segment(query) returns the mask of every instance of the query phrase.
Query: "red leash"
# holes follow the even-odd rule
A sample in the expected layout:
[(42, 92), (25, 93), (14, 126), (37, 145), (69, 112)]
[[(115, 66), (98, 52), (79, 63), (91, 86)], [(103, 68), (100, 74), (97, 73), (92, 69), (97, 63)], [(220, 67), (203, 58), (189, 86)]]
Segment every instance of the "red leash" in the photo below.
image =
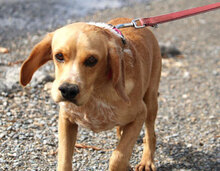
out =
[[(131, 23), (120, 24), (116, 26), (117, 29), (121, 28), (128, 27), (142, 28), (146, 26), (150, 26), (154, 27), (158, 25), (156, 24), (159, 24), (171, 21), (176, 20), (187, 17), (195, 15), (202, 13), (203, 13), (220, 8), (220, 2), (212, 4), (211, 4), (200, 7), (198, 7), (181, 11), (172, 13), (159, 16), (146, 18), (133, 19)], [(138, 22), (139, 20), (141, 25), (139, 25), (137, 24), (137, 20)]]

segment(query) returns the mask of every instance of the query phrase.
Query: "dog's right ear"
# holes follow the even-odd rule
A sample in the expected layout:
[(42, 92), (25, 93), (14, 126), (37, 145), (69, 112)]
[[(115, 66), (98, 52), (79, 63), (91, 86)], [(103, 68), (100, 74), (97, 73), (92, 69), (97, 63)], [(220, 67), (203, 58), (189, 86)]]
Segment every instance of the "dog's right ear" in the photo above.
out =
[(130, 100), (128, 96), (125, 91), (125, 71), (124, 60), (122, 54), (120, 54), (119, 50), (118, 50), (116, 45), (109, 47), (109, 59), (112, 75), (112, 82), (113, 86), (115, 89), (119, 97), (121, 97), (125, 102), (129, 104), (130, 102)]
[(43, 40), (38, 43), (33, 49), (30, 55), (24, 62), (21, 67), (20, 76), (20, 84), (24, 86), (26, 86), (30, 81), (35, 71), (41, 66), (47, 62), (47, 61), (52, 60), (52, 56), (51, 52), (52, 52), (51, 48), (51, 44), (53, 35), (53, 33), (50, 33), (46, 35)]

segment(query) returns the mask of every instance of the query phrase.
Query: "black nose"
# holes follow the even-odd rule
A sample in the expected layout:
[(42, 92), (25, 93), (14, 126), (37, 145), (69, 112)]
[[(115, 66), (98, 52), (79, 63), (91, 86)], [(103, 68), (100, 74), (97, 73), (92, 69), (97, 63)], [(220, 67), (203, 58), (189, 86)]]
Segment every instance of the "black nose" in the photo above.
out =
[(78, 85), (74, 84), (64, 83), (59, 87), (59, 91), (60, 90), (63, 97), (64, 98), (68, 100), (70, 100), (74, 99), (77, 94), (79, 93), (79, 89)]

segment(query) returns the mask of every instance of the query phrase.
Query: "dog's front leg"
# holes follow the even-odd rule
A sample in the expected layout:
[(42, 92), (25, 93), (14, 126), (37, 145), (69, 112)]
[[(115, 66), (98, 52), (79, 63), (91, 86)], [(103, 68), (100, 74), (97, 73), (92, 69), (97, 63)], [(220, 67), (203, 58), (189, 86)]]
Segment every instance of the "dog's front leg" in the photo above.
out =
[(59, 136), (58, 157), (58, 171), (72, 171), (72, 159), (75, 143), (76, 142), (77, 130), (78, 127), (77, 124), (75, 124), (71, 123), (67, 117), (65, 117), (65, 110), (64, 112), (61, 108), (59, 115), (59, 126), (58, 130)]
[(120, 140), (120, 141), (117, 147), (114, 151), (111, 157), (110, 161), (109, 170), (112, 171), (127, 171), (129, 168), (129, 160), (131, 156), (133, 149), (133, 148), (138, 137), (141, 129), (143, 125), (146, 115), (146, 108), (144, 108), (142, 112), (138, 114), (136, 120), (129, 124), (123, 127), (122, 128), (122, 134)]

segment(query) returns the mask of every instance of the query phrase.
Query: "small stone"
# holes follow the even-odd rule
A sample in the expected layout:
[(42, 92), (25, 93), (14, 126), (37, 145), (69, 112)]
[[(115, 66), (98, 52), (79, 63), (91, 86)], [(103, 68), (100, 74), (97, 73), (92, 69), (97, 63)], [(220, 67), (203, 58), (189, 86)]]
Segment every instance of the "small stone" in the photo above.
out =
[(205, 145), (201, 142), (198, 144), (201, 146)]
[(54, 74), (53, 76), (51, 75), (45, 75), (43, 79), (42, 80), (42, 81), (47, 83), (48, 82), (53, 82), (54, 80)]
[(7, 112), (6, 114), (8, 117), (12, 116), (12, 113), (11, 112)]
[(19, 167), (23, 165), (23, 162), (17, 162), (13, 163), (14, 167)]
[(186, 79), (190, 78), (190, 73), (187, 71), (185, 71), (183, 75), (183, 78), (187, 78)]
[(4, 47), (0, 47), (0, 53), (9, 53), (9, 50), (8, 49)]
[(4, 163), (5, 162), (4, 159), (0, 158), (0, 163)]
[(189, 96), (187, 94), (183, 94), (182, 97), (184, 99), (185, 99)]
[(7, 136), (7, 132), (4, 132), (0, 134), (0, 139), (2, 139), (6, 134)]
[(49, 82), (44, 85), (44, 90), (47, 91), (51, 90), (53, 83), (51, 82)]
[(187, 147), (190, 148), (192, 147), (192, 144), (187, 144)]
[(4, 103), (3, 101), (3, 106), (5, 106), (5, 108), (8, 104), (6, 100)]

